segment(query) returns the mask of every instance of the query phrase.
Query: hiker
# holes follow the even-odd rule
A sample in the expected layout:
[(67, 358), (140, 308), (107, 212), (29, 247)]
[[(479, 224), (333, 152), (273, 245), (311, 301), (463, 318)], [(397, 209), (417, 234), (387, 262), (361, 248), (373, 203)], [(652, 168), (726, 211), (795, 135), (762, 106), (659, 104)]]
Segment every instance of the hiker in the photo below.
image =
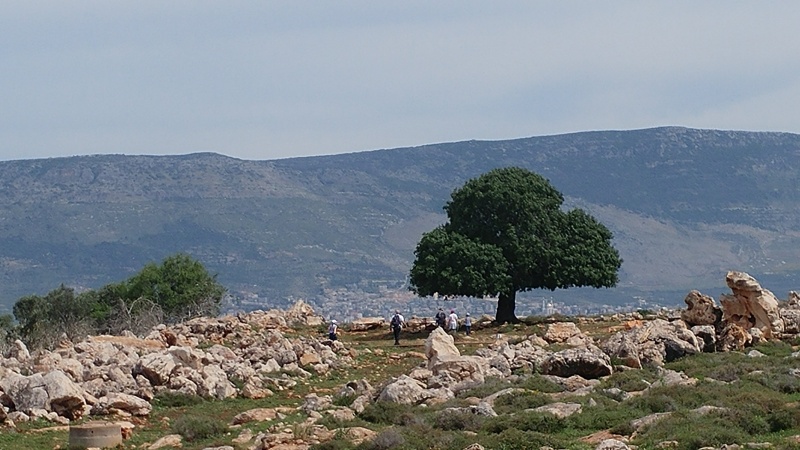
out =
[(454, 310), (451, 309), (450, 314), (448, 317), (447, 321), (448, 325), (448, 329), (451, 334), (455, 334), (458, 328), (458, 318)]
[(443, 310), (444, 309), (440, 307), (435, 317), (436, 326), (440, 327), (445, 328), (445, 324), (447, 316)]
[(466, 313), (465, 318), (464, 324), (465, 328), (466, 336), (470, 336), (471, 331), (472, 321), (469, 313)]
[(400, 332), (405, 322), (403, 317), (397, 309), (394, 315), (390, 320), (390, 324), (393, 334), (395, 340), (394, 345), (399, 345)]
[(331, 322), (328, 328), (328, 335), (330, 340), (335, 341), (338, 339), (337, 333), (338, 329), (337, 321), (334, 319), (335, 320), (331, 320)]

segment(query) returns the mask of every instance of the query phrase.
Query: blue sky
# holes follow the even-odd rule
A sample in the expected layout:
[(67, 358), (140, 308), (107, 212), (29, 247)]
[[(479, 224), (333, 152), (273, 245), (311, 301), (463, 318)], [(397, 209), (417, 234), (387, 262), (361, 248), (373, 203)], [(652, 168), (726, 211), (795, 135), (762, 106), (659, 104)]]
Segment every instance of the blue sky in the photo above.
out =
[(350, 152), (475, 139), (495, 140), (593, 130), (646, 128), (667, 125), (736, 130), (800, 132), (800, 2), (686, 1), (332, 1), (60, 1), (6, 0), (0, 3), (0, 160), (95, 154), (182, 154), (204, 151), (257, 160)]

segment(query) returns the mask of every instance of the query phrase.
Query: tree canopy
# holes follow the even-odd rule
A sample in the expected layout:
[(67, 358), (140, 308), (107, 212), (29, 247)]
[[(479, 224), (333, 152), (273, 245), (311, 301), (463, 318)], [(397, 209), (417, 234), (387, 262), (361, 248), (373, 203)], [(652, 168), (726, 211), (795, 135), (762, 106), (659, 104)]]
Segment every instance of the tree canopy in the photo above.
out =
[(512, 167), (493, 170), (469, 181), (462, 187), (454, 191), (444, 207), (448, 221), (422, 237), (415, 250), (415, 259), (410, 274), (411, 290), (422, 296), (435, 294), (483, 297), (498, 296), (496, 319), (499, 323), (516, 322), (515, 301), (517, 292), (535, 289), (556, 289), (582, 286), (609, 287), (616, 285), (622, 260), (611, 243), (612, 233), (603, 225), (583, 210), (577, 209), (566, 212), (562, 210), (563, 196), (542, 176), (522, 168)]
[(62, 285), (44, 296), (33, 295), (20, 298), (13, 307), (13, 313), (19, 325), (15, 331), (29, 345), (36, 347), (46, 347), (54, 345), (63, 333), (70, 338), (80, 337), (90, 333), (117, 333), (124, 330), (144, 331), (155, 325), (165, 322), (174, 322), (198, 316), (218, 314), (225, 290), (200, 262), (185, 254), (176, 254), (163, 260), (161, 264), (149, 263), (127, 280), (106, 285), (97, 290), (90, 290), (77, 294), (73, 288)]

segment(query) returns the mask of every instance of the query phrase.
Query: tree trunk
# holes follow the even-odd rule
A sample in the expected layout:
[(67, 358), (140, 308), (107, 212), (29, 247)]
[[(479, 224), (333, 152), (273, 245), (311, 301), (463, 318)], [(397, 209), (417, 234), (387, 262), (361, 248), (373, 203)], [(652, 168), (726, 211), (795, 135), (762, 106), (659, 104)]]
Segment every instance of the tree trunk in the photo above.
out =
[(496, 314), (496, 320), (497, 324), (514, 323), (519, 323), (520, 321), (515, 314), (515, 300), (516, 290), (509, 293), (501, 293), (499, 296)]

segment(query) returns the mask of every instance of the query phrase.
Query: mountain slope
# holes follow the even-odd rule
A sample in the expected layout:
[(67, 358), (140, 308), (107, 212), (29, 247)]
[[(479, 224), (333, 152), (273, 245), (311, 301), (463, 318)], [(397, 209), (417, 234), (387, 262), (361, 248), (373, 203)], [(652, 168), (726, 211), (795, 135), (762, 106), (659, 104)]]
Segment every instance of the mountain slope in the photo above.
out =
[(237, 296), (253, 296), (281, 307), (289, 297), (318, 298), (335, 291), (374, 291), (382, 288), (403, 289), (418, 237), (445, 220), (442, 209), (451, 192), (470, 178), (497, 167), (517, 165), (541, 174), (566, 196), (568, 206), (586, 209), (610, 228), (624, 260), (620, 286), (610, 293), (628, 298), (670, 292), (721, 287), (725, 270), (747, 270), (782, 297), (800, 270), (800, 136), (794, 134), (705, 130), (668, 127), (643, 130), (590, 132), (499, 141), (471, 141), (337, 155), (265, 161), (245, 161), (209, 153), (178, 156), (91, 156), (0, 162), (0, 303), (7, 308), (22, 295), (47, 292), (62, 283), (93, 288), (126, 278), (147, 263), (182, 250), (198, 258)]

